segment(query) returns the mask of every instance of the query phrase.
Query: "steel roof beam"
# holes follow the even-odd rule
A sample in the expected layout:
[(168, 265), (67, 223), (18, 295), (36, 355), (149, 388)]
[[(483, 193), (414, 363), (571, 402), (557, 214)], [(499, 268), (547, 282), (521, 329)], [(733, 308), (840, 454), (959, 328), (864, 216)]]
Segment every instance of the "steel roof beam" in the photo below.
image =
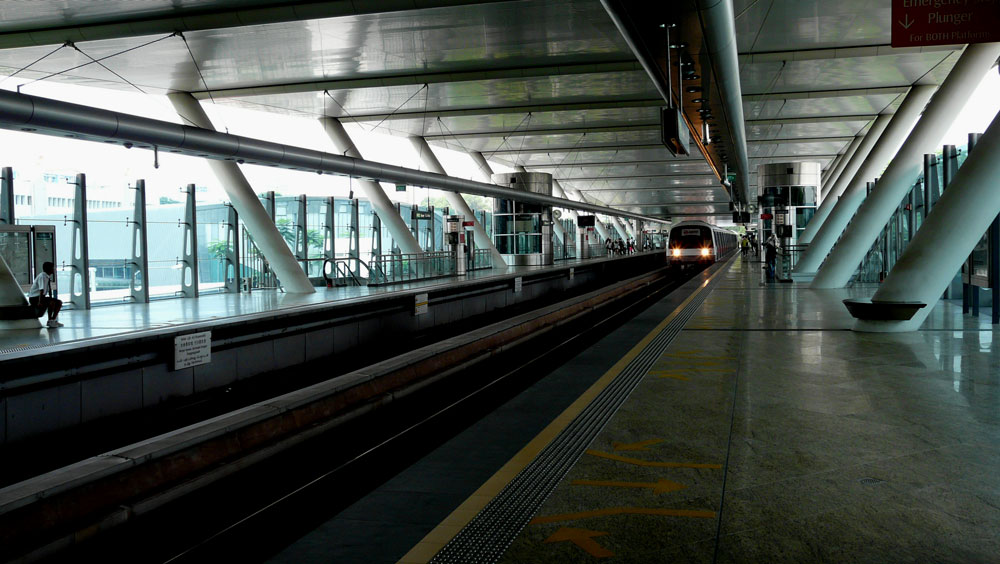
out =
[(172, 7), (164, 13), (143, 17), (136, 17), (123, 10), (120, 15), (80, 25), (66, 26), (46, 26), (38, 28), (24, 28), (0, 34), (0, 49), (59, 44), (66, 41), (81, 42), (161, 34), (179, 31), (184, 32), (289, 22), (316, 19), (394, 12), (418, 9), (497, 3), (506, 0), (421, 0), (417, 2), (387, 2), (380, 0), (353, 0), (349, 1), (300, 1), (293, 4), (256, 6), (237, 9), (220, 9), (216, 8), (198, 9)]
[(948, 53), (962, 49), (963, 45), (941, 45), (918, 47), (893, 47), (888, 44), (853, 47), (838, 47), (802, 50), (743, 53), (738, 55), (740, 65), (760, 63), (781, 63), (786, 62), (869, 57), (888, 56), (919, 53), (942, 52)]
[(544, 129), (511, 131), (507, 132), (496, 131), (480, 132), (470, 132), (457, 134), (435, 135), (424, 136), (428, 140), (443, 140), (463, 138), (501, 137), (508, 138), (553, 135), (585, 133), (612, 132), (610, 133), (658, 130), (660, 126), (659, 122), (649, 124), (602, 126), (588, 126), (577, 128)]
[(380, 88), (398, 86), (451, 83), (488, 80), (496, 80), (605, 73), (642, 71), (639, 63), (631, 61), (570, 64), (547, 66), (432, 73), (417, 73), (334, 80), (322, 80), (251, 87), (213, 89), (191, 92), (197, 98), (225, 98), (268, 95), (282, 95), (294, 93), (312, 93), (333, 90)]
[(500, 107), (495, 106), (487, 107), (450, 110), (397, 112), (392, 114), (360, 114), (354, 113), (350, 116), (340, 116), (340, 119), (349, 119), (362, 122), (396, 121), (410, 119), (442, 118), (533, 113), (549, 112), (644, 108), (653, 107), (659, 108), (663, 103), (659, 100), (639, 99), (641, 100), (609, 101), (599, 101), (563, 104), (547, 104)]
[(829, 137), (803, 138), (781, 138), (771, 139), (751, 140), (747, 142), (750, 144), (805, 144), (829, 142), (850, 142), (854, 140), (856, 136), (833, 136)]
[(904, 86), (882, 87), (877, 88), (830, 90), (768, 93), (743, 93), (744, 102), (752, 102), (770, 100), (817, 99), (857, 96), (886, 95), (891, 94), (901, 95), (909, 91), (910, 85)]
[(875, 112), (871, 114), (863, 114), (840, 116), (816, 116), (789, 118), (754, 119), (746, 120), (747, 126), (760, 125), (783, 125), (796, 124), (819, 123), (844, 122), (849, 121), (873, 121), (880, 112)]

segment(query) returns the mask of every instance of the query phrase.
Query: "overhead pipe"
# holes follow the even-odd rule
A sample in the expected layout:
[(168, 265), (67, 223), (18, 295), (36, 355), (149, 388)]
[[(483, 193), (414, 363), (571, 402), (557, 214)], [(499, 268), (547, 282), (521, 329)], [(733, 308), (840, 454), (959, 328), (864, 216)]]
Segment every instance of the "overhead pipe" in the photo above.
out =
[(317, 173), (326, 173), (385, 182), (530, 202), (539, 204), (635, 218), (662, 224), (663, 219), (555, 197), (518, 191), (496, 185), (287, 145), (76, 104), (8, 91), (0, 91), (0, 128), (110, 143), (120, 143), (127, 147), (164, 150), (180, 154)]
[(746, 138), (735, 27), (735, 19), (732, 0), (697, 0), (705, 43), (713, 69), (713, 73), (721, 93), (723, 110), (727, 118), (732, 136), (737, 178), (745, 192), (742, 200), (747, 201), (749, 186), (749, 163)]
[[(601, 4), (634, 56), (645, 71), (656, 90), (667, 106), (674, 106), (674, 100), (670, 86), (664, 83), (670, 81), (670, 69), (667, 69), (666, 76), (662, 75), (656, 63), (642, 46), (639, 39), (635, 37), (616, 6), (619, 2), (612, 0), (601, 0)], [(742, 138), (744, 173), (741, 178), (745, 190), (749, 185), (750, 177), (745, 171), (750, 170), (746, 165), (746, 139), (742, 132), (743, 122), (743, 104), (739, 101), (740, 137)], [(696, 131), (691, 131), (691, 138), (701, 151), (702, 155), (715, 172), (720, 181), (726, 180), (712, 162), (705, 147), (700, 140), (700, 134)], [(730, 3), (729, 10), (730, 19), (729, 26), (732, 30), (733, 56), (736, 57), (736, 26), (732, 17), (733, 11)], [(736, 96), (738, 100), (741, 96), (739, 92), (739, 72), (736, 76)], [(726, 108), (727, 115), (730, 110)]]

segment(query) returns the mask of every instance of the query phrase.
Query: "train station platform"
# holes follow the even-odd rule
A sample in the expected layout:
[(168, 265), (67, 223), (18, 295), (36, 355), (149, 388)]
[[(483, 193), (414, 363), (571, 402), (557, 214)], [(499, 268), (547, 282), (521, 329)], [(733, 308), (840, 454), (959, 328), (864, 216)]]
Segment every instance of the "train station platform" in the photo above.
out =
[[(870, 296), (875, 287), (816, 291), (797, 284), (763, 284), (759, 264), (736, 258), (691, 280), (684, 302), (659, 310), (659, 323), (629, 350), (597, 347), (607, 371), (562, 413), (430, 531), (399, 562), (657, 562), (992, 562), (1000, 552), (1000, 475), (996, 471), (1000, 458), (1000, 347), (988, 318), (963, 317), (960, 307), (940, 302), (918, 332), (889, 334), (857, 333), (841, 299)], [(453, 461), (454, 469), (440, 461), (417, 463), (408, 471), (387, 486), (395, 496), (444, 495), (428, 483), (456, 485), (463, 461)], [(275, 561), (309, 561), (307, 545), (329, 556), (339, 540), (321, 534), (342, 529), (327, 525), (285, 550)], [(380, 518), (358, 512), (364, 501), (348, 511), (361, 521), (391, 519), (383, 504)], [(618, 330), (650, 321), (641, 317)], [(470, 447), (461, 458), (478, 456)], [(580, 371), (576, 359), (565, 368)]]
[[(549, 266), (513, 266), (502, 269), (487, 269), (472, 271), (460, 278), (435, 278), (375, 286), (357, 286), (317, 287), (314, 294), (291, 294), (272, 289), (254, 291), (250, 293), (208, 293), (194, 299), (186, 298), (159, 299), (146, 303), (108, 303), (96, 305), (90, 309), (63, 309), (58, 318), (65, 325), (57, 329), (37, 328), (7, 328), (0, 325), (0, 355), (55, 345), (75, 343), (86, 347), (86, 341), (172, 328), (181, 330), (185, 325), (217, 322), (247, 316), (276, 315), (298, 308), (334, 303), (374, 303), (393, 295), (417, 293), (448, 286), (465, 285), (491, 279), (499, 280), (548, 271), (556, 271), (625, 258), (619, 256), (590, 259), (566, 259)], [(67, 296), (59, 296), (67, 303)]]

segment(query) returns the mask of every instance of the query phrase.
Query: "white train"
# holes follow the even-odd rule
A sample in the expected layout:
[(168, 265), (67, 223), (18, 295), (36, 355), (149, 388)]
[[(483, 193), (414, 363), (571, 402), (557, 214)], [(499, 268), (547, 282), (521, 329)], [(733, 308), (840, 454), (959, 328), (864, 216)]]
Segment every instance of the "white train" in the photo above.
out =
[(672, 266), (682, 266), (711, 263), (726, 257), (730, 253), (738, 248), (738, 238), (735, 233), (701, 221), (685, 221), (672, 226), (670, 231), (667, 248), (667, 261)]

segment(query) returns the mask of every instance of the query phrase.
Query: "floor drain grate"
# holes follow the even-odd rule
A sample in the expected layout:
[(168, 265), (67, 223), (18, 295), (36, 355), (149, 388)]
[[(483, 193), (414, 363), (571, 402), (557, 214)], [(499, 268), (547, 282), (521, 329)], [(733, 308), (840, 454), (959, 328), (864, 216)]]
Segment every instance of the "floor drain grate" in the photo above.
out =
[(886, 481), (881, 479), (870, 477), (859, 479), (858, 482), (864, 485), (877, 485)]

